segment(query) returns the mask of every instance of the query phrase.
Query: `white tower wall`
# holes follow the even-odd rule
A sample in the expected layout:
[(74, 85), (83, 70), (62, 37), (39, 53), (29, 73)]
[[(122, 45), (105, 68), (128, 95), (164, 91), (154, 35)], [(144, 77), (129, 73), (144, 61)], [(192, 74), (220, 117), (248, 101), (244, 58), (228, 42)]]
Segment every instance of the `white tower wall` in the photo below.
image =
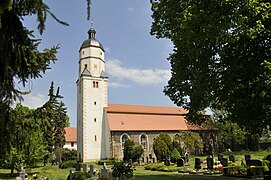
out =
[(79, 77), (77, 83), (77, 116), (78, 120), (77, 124), (78, 144), (78, 157), (80, 161), (87, 162), (94, 161), (107, 158), (109, 157), (109, 131), (105, 108), (108, 106), (108, 78), (104, 75), (105, 70), (104, 51), (102, 45), (95, 39), (95, 31), (90, 29), (89, 33), (94, 33), (94, 34), (90, 34), (90, 38), (88, 40), (84, 41), (80, 49), (79, 72)]

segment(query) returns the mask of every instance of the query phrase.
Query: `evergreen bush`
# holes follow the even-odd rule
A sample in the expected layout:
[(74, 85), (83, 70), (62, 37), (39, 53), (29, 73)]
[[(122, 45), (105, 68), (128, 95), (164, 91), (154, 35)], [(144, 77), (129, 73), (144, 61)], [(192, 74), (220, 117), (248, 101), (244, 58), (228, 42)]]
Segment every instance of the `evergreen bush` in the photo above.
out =
[(59, 165), (59, 168), (63, 169), (70, 168), (75, 168), (76, 164), (77, 164), (76, 160), (71, 160), (63, 162)]
[(180, 153), (179, 152), (176, 148), (174, 148), (171, 153), (170, 155), (171, 159), (171, 162), (176, 163), (178, 159), (182, 158), (181, 157)]

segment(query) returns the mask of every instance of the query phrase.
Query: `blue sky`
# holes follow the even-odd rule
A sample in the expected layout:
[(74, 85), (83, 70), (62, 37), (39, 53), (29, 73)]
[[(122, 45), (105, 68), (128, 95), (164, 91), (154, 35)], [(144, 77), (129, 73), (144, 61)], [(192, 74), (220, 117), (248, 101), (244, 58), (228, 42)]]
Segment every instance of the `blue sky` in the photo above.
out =
[[(97, 32), (96, 37), (104, 46), (106, 53), (106, 72), (109, 76), (109, 103), (146, 105), (165, 106), (174, 106), (170, 99), (163, 94), (163, 89), (170, 77), (170, 66), (167, 58), (173, 47), (169, 40), (161, 39), (157, 39), (150, 35), (150, 30), (152, 21), (150, 4), (150, 0), (120, 0), (116, 1), (100, 0), (92, 0), (92, 15), (94, 22), (94, 28)], [(59, 24), (48, 15), (45, 32), (41, 37), (36, 33), (36, 37), (42, 39), (41, 49), (59, 44), (61, 49), (57, 55), (58, 59), (56, 63), (51, 65), (52, 69), (46, 72), (43, 77), (35, 80), (31, 80), (25, 89), (30, 89), (32, 93), (24, 97), (24, 104), (33, 108), (41, 106), (47, 99), (48, 90), (51, 81), (55, 81), (55, 87), (60, 87), (60, 93), (64, 96), (63, 101), (66, 105), (68, 109), (68, 113), (72, 127), (76, 126), (76, 84), (78, 68), (79, 48), (84, 40), (88, 38), (87, 32), (91, 26), (90, 21), (87, 20), (86, 0), (77, 1), (67, 0), (47, 0), (45, 1), (50, 7), (52, 12), (60, 19), (70, 24), (68, 27)], [(25, 18), (24, 25), (36, 32), (37, 22), (35, 18)]]

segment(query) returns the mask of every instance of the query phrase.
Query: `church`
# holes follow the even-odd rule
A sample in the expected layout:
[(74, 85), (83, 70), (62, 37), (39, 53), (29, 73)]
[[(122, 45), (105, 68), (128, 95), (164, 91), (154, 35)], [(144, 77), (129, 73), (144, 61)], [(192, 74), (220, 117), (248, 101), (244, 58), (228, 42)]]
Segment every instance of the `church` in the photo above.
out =
[[(104, 159), (113, 158), (122, 159), (124, 144), (127, 139), (131, 139), (137, 144), (141, 144), (144, 150), (143, 157), (155, 157), (153, 149), (153, 140), (160, 132), (164, 132), (170, 135), (172, 138), (178, 134), (180, 130), (187, 130), (199, 132), (205, 144), (211, 138), (214, 144), (216, 140), (215, 131), (205, 129), (199, 126), (188, 123), (185, 119), (186, 110), (182, 108), (172, 107), (148, 106), (121, 104), (108, 104), (108, 77), (105, 70), (105, 51), (101, 43), (95, 38), (96, 32), (93, 28), (88, 31), (89, 38), (82, 42), (79, 52), (79, 62), (77, 86), (77, 132), (76, 130), (77, 156), (78, 160), (82, 162), (90, 162)], [(71, 139), (67, 133), (65, 138), (69, 137)]]

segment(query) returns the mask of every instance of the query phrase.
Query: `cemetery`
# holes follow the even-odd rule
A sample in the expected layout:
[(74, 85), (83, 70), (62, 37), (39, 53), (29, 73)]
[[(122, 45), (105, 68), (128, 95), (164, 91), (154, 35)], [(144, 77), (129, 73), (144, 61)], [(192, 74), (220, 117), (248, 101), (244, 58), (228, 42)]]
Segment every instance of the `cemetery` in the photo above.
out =
[(167, 160), (163, 162), (155, 162), (151, 161), (143, 163), (142, 160), (135, 162), (124, 163), (120, 161), (110, 160), (105, 160), (106, 164), (102, 161), (95, 163), (79, 163), (71, 164), (71, 167), (61, 167), (60, 164), (56, 165), (47, 164), (46, 166), (42, 166), (35, 168), (28, 167), (19, 169), (17, 176), (9, 176), (9, 172), (3, 169), (0, 169), (0, 179), (36, 179), (40, 180), (59, 179), (80, 179), (81, 177), (93, 179), (151, 179), (155, 177), (155, 179), (174, 179), (177, 177), (181, 177), (181, 179), (234, 179), (238, 178), (251, 179), (270, 179), (270, 165), (271, 155), (270, 151), (259, 151), (255, 152), (251, 151), (243, 151), (241, 152), (230, 152), (215, 154), (214, 157), (206, 156), (195, 156), (193, 155), (187, 159), (183, 157), (177, 160), (177, 162), (173, 163)]

